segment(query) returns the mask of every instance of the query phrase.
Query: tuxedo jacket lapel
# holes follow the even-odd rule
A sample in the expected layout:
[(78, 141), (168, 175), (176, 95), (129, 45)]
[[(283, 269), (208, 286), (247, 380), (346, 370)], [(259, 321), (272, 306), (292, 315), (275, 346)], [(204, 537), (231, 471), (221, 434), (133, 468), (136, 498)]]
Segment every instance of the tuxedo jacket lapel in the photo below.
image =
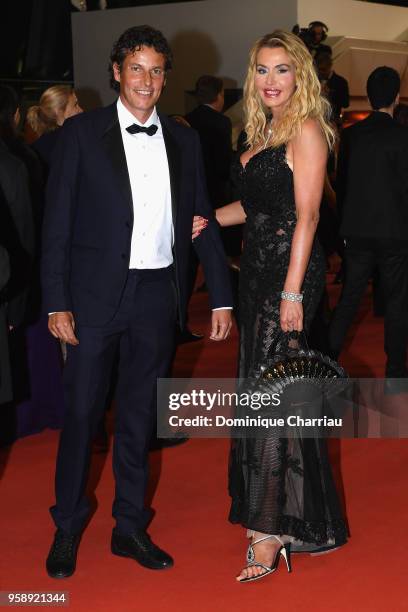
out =
[(167, 154), (169, 169), (171, 192), (173, 226), (176, 227), (178, 204), (179, 206), (182, 168), (181, 149), (174, 135), (171, 130), (171, 125), (169, 120), (164, 116), (160, 114), (159, 116), (162, 127), (163, 135)]
[(127, 166), (127, 162), (122, 138), (120, 126), (117, 114), (116, 103), (109, 108), (111, 111), (111, 120), (105, 130), (102, 138), (104, 147), (107, 155), (111, 163), (121, 191), (124, 198), (131, 210), (133, 216), (133, 204), (130, 180)]

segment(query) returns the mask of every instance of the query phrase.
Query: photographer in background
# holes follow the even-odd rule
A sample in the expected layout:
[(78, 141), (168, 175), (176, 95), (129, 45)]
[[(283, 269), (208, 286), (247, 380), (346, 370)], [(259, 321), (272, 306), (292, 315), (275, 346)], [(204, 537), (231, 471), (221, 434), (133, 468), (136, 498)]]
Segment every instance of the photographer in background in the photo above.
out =
[(322, 43), (326, 40), (329, 29), (327, 25), (320, 21), (313, 21), (309, 23), (308, 28), (300, 28), (297, 23), (292, 30), (292, 32), (301, 38), (309, 50), (313, 58), (317, 58), (322, 53), (328, 53), (331, 55), (332, 51), (331, 47)]

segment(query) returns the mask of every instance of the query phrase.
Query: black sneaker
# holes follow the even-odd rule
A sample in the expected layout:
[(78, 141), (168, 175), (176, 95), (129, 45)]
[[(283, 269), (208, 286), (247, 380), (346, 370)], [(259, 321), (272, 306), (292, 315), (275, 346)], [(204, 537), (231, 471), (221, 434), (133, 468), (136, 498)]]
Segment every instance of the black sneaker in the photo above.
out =
[(119, 556), (132, 558), (146, 568), (157, 570), (171, 568), (174, 564), (173, 558), (153, 543), (150, 537), (145, 531), (140, 529), (129, 535), (121, 535), (114, 529), (112, 534), (111, 549), (112, 553)]
[(76, 566), (77, 551), (80, 539), (80, 534), (74, 535), (65, 533), (62, 529), (57, 529), (55, 534), (53, 543), (46, 561), (46, 568), (49, 576), (53, 578), (66, 578), (74, 574)]

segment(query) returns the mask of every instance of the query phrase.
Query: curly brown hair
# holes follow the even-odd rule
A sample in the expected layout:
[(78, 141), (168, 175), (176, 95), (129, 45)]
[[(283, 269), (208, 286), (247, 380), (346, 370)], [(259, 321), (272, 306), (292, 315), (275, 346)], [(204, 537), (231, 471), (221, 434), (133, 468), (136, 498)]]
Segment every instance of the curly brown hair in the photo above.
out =
[(165, 59), (165, 70), (167, 71), (172, 68), (173, 59), (172, 52), (168, 43), (161, 31), (155, 29), (148, 25), (136, 26), (127, 29), (114, 44), (111, 52), (109, 68), (110, 78), (110, 85), (116, 91), (120, 91), (120, 86), (114, 77), (113, 65), (117, 64), (120, 72), (125, 59), (128, 55), (140, 50), (143, 46), (152, 47), (158, 53), (162, 54)]

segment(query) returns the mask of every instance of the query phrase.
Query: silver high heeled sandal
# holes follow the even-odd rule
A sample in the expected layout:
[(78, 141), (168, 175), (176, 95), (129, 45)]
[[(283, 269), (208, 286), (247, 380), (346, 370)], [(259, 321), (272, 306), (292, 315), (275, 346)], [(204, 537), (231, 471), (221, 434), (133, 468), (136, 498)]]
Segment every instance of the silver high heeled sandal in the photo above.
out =
[[(237, 582), (251, 582), (263, 578), (277, 570), (281, 555), (285, 560), (288, 572), (292, 572), (290, 556), (290, 543), (284, 544), (278, 536), (274, 535), (267, 535), (251, 543), (248, 548), (247, 555), (247, 568), (252, 567), (259, 567), (265, 570), (261, 574), (254, 576), (241, 579)], [(268, 566), (259, 562), (255, 561), (255, 553), (253, 547), (257, 544), (270, 538), (275, 538), (280, 544), (280, 548), (277, 549), (272, 565)]]

